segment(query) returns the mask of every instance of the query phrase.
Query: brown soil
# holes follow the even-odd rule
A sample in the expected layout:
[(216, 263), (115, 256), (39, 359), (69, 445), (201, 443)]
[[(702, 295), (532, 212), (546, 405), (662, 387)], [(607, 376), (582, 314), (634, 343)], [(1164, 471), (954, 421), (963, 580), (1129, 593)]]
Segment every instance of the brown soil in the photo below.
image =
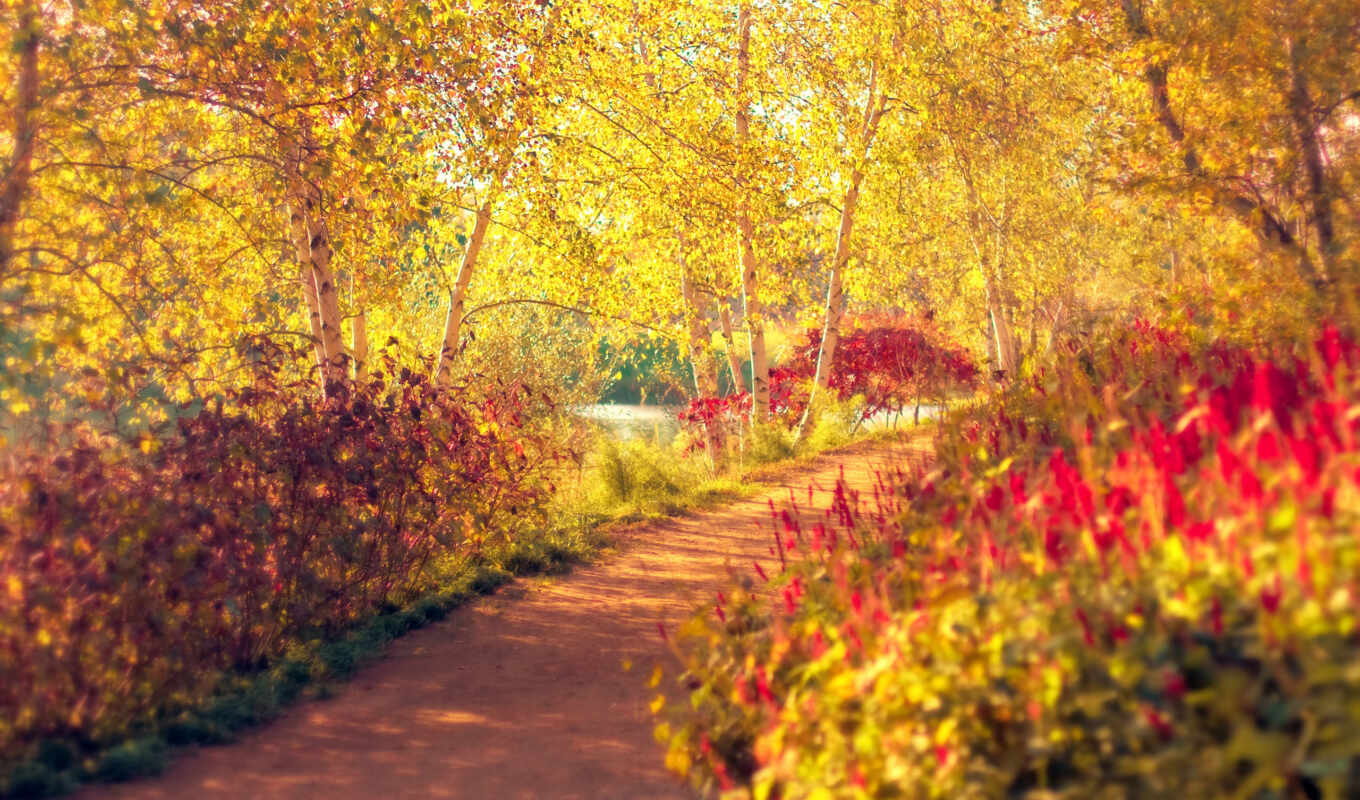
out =
[(818, 486), (816, 506), (824, 509), (842, 466), (850, 486), (871, 493), (877, 469), (911, 456), (907, 448), (878, 445), (847, 450), (771, 479), (767, 491), (723, 508), (640, 526), (620, 534), (620, 551), (562, 578), (518, 582), (394, 643), (382, 660), (363, 671), (331, 700), (306, 702), (234, 744), (179, 753), (164, 776), (122, 785), (88, 787), (80, 798), (325, 798), (584, 798), (691, 798), (694, 793), (662, 767), (662, 748), (653, 740), (646, 679), (655, 663), (674, 663), (658, 635), (657, 622), (673, 626), (735, 570), (751, 574), (753, 559), (773, 567), (769, 501), (785, 506), (792, 490), (806, 507), (808, 485)]

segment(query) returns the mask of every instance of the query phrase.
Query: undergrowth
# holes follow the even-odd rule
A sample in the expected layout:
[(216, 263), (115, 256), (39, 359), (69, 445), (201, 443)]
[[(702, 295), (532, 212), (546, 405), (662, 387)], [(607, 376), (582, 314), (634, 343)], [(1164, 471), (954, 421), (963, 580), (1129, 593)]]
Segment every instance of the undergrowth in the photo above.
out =
[(518, 534), (512, 541), (493, 543), (477, 553), (436, 565), (441, 588), (424, 594), (402, 607), (391, 607), (334, 638), (319, 637), (291, 646), (282, 656), (254, 671), (225, 674), (214, 691), (200, 703), (169, 703), (160, 713), (98, 740), (47, 739), (37, 743), (24, 761), (10, 766), (0, 785), (0, 798), (34, 798), (63, 794), (86, 782), (127, 780), (161, 773), (176, 747), (224, 744), (235, 740), (242, 731), (276, 718), (287, 706), (301, 698), (327, 699), (334, 694), (337, 686), (383, 655), (388, 642), (446, 617), (450, 612), (479, 595), (490, 594), (517, 577), (563, 573), (598, 553), (609, 539), (599, 525), (578, 525)]
[(800, 440), (794, 431), (780, 424), (760, 425), (748, 430), (716, 461), (694, 445), (695, 433), (684, 431), (668, 445), (642, 439), (621, 440), (601, 435), (570, 481), (575, 487), (558, 491), (554, 516), (574, 518), (578, 524), (605, 519), (635, 520), (676, 514), (692, 509), (709, 507), (745, 496), (790, 464), (810, 461), (823, 453), (863, 441), (891, 441), (908, 434), (914, 426), (867, 429), (858, 424), (859, 403), (832, 399), (824, 401), (809, 434)]
[(320, 635), (292, 644), (286, 651), (251, 670), (223, 673), (215, 689), (200, 699), (172, 698), (158, 713), (96, 738), (47, 738), (33, 744), (22, 759), (4, 766), (0, 774), (0, 797), (29, 798), (62, 794), (90, 781), (121, 781), (160, 774), (177, 747), (230, 743), (244, 730), (273, 720), (298, 699), (332, 697), (338, 685), (381, 656), (392, 640), (439, 620), (474, 597), (492, 593), (516, 577), (562, 574), (611, 546), (610, 525), (672, 515), (729, 502), (757, 490), (759, 483), (778, 475), (783, 466), (856, 441), (897, 437), (898, 431), (852, 432), (851, 416), (836, 404), (826, 411), (814, 434), (796, 445), (790, 432), (773, 427), (756, 430), (741, 458), (715, 468), (700, 454), (686, 451), (682, 440), (669, 447), (639, 440), (623, 441), (601, 436), (574, 476), (562, 475), (547, 515), (556, 525), (513, 534), (484, 533), (474, 546), (439, 556), (428, 567), (432, 589), (400, 607), (392, 606), (334, 636)]
[(688, 457), (675, 448), (641, 440), (619, 441), (602, 438), (583, 466), (577, 490), (562, 497), (567, 513), (604, 515), (612, 518), (637, 519), (676, 514), (689, 509), (708, 506), (738, 497), (746, 491), (740, 476), (711, 470), (700, 457)]
[(1355, 534), (1360, 506), (1360, 346), (1329, 327), (1306, 339), (1250, 347), (1140, 320), (1102, 335), (1063, 342), (1071, 357), (937, 424), (933, 460), (917, 472), (880, 475), (871, 497), (838, 483), (825, 518), (806, 525), (794, 514), (772, 522), (790, 561), (786, 573), (744, 575), (715, 594), (671, 639), (685, 668), (677, 683), (691, 690), (683, 701), (658, 700), (668, 766), (731, 798), (1057, 798), (1230, 797), (1276, 800), (1360, 797), (1360, 714), (1356, 650), (1360, 563)]

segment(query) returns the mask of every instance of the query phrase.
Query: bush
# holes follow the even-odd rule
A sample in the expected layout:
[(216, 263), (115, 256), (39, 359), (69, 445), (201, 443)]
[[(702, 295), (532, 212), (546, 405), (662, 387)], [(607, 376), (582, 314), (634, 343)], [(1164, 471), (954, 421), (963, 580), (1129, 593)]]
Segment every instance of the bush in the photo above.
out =
[[(122, 438), (96, 427), (88, 417), (52, 425), (43, 444), (13, 449), (0, 467), (0, 594), (0, 766), (30, 758), (38, 740), (64, 738), (93, 745), (121, 739), (206, 699), (225, 670), (255, 670), (274, 662), (291, 646), (320, 637), (333, 637), (375, 614), (407, 603), (434, 587), (433, 560), (480, 542), (485, 529), (514, 530), (551, 490), (547, 475), (558, 457), (552, 442), (536, 434), (519, 414), (527, 389), (497, 385), (474, 395), (468, 387), (435, 388), (420, 374), (388, 364), (350, 392), (333, 386), (328, 399), (313, 398), (314, 388), (286, 381), (288, 360), (276, 352), (258, 351), (253, 379), (242, 389), (180, 405), (165, 423)], [(219, 708), (210, 726), (187, 725), (177, 734), (190, 739), (223, 736), (270, 713), (280, 700), (272, 690)], [(114, 777), (155, 761), (146, 753), (114, 750), (96, 771)], [(343, 640), (325, 650), (325, 661), (336, 675), (354, 668), (353, 643)]]
[[(978, 371), (968, 355), (928, 320), (893, 320), (873, 319), (842, 334), (828, 382), (829, 393), (839, 412), (849, 412), (851, 430), (882, 413), (898, 413), (924, 399), (939, 399), (953, 391), (973, 388)], [(789, 364), (770, 370), (770, 402), (772, 418), (786, 429), (793, 429), (804, 417), (820, 349), (822, 330), (809, 328)], [(678, 415), (681, 426), (691, 434), (692, 447), (704, 447), (707, 439), (701, 432), (708, 431), (716, 444), (725, 449), (740, 426), (749, 424), (752, 401), (749, 392), (721, 397), (697, 397)], [(818, 423), (823, 415), (814, 412), (812, 423)]]
[(135, 778), (160, 774), (164, 770), (166, 763), (166, 754), (164, 744), (157, 739), (141, 739), (123, 743), (105, 752), (96, 769), (96, 775), (103, 780), (117, 782)]
[(820, 453), (851, 443), (862, 419), (861, 415), (862, 403), (858, 397), (843, 401), (833, 397), (818, 401), (814, 407), (815, 418), (810, 433), (798, 443), (799, 449), (806, 453)]
[(753, 426), (750, 431), (745, 455), (755, 464), (768, 464), (793, 458), (797, 449), (793, 433), (782, 425), (766, 423)]
[(699, 465), (679, 459), (668, 448), (641, 440), (620, 441), (602, 436), (588, 462), (594, 491), (589, 505), (602, 509), (630, 508), (639, 512), (667, 512), (683, 506), (685, 496), (706, 479), (706, 474)]
[(768, 585), (735, 586), (682, 630), (678, 645), (694, 689), (688, 708), (660, 727), (672, 767), (754, 796), (1057, 797), (1354, 797), (1360, 792), (1360, 673), (1355, 669), (1360, 556), (1360, 349), (1328, 328), (1311, 347), (1263, 353), (1217, 343), (1196, 347), (1184, 336), (1143, 323), (1097, 344), (1071, 341), (1062, 364), (992, 403), (965, 411), (942, 425), (933, 470), (897, 483), (865, 513), (841, 486), (826, 524), (804, 531), (791, 519), (782, 534), (800, 558)]

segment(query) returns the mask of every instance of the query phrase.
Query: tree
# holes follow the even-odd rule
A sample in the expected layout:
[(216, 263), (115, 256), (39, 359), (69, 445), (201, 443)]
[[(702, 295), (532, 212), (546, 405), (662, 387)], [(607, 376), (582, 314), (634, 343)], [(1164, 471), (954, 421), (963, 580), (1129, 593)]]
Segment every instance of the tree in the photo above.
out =
[(1198, 200), (1201, 208), (1234, 220), (1253, 233), (1269, 258), (1283, 259), (1318, 296), (1313, 302), (1354, 314), (1356, 283), (1354, 225), (1336, 212), (1336, 204), (1354, 184), (1353, 159), (1339, 158), (1349, 135), (1342, 121), (1359, 97), (1360, 31), (1337, 21), (1355, 16), (1352, 3), (1318, 0), (1296, 3), (1262, 1), (1232, 4), (1116, 2), (1061, 5), (1076, 52), (1098, 58), (1115, 57), (1116, 97), (1128, 118), (1137, 126), (1139, 151), (1152, 156), (1152, 162), (1128, 163), (1123, 181), (1133, 188), (1166, 192)]

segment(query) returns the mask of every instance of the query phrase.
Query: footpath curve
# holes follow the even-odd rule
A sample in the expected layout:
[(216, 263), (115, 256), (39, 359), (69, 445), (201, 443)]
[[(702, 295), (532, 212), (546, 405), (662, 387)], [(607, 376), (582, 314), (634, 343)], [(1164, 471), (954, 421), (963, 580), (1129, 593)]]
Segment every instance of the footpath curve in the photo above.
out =
[[(820, 516), (842, 471), (849, 486), (870, 497), (879, 475), (921, 454), (907, 445), (872, 444), (846, 449), (785, 473), (758, 494), (723, 507), (641, 525), (619, 534), (619, 551), (560, 578), (519, 581), (391, 644), (385, 656), (342, 686), (333, 699), (301, 703), (267, 726), (245, 733), (239, 742), (178, 754), (163, 776), (120, 785), (90, 786), (76, 795), (83, 800), (137, 800), (267, 798), (335, 800), (426, 798), (540, 798), (615, 800), (693, 798), (693, 791), (663, 769), (661, 747), (653, 739), (646, 678), (656, 663), (671, 667), (674, 660), (662, 645), (657, 624), (674, 625), (734, 570), (751, 573), (753, 560), (769, 569), (778, 562), (772, 551), (770, 503), (784, 509), (793, 491), (803, 514)], [(816, 487), (813, 509), (807, 505), (808, 486)]]

